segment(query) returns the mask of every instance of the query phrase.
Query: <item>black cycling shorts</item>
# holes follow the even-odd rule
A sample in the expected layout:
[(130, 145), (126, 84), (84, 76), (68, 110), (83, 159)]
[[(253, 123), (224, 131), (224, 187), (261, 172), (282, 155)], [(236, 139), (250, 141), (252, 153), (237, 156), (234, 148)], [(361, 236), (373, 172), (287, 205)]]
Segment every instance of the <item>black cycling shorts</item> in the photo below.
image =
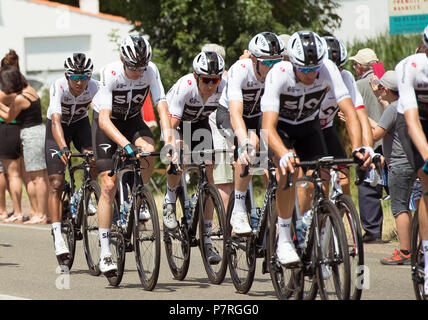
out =
[[(73, 142), (75, 148), (80, 152), (92, 148), (91, 133), (91, 128), (88, 117), (84, 118), (69, 125), (62, 123), (62, 128), (68, 148), (70, 148), (70, 143)], [(52, 121), (47, 118), (46, 129), (45, 156), (48, 175), (59, 174), (65, 174), (65, 166), (58, 156), (59, 148), (53, 136), (52, 129)]]
[[(98, 122), (99, 114), (94, 111), (92, 125), (92, 140), (94, 147), (95, 162), (98, 172), (109, 171), (113, 169), (113, 162), (112, 158), (117, 148), (117, 144), (112, 140), (108, 136), (99, 126)], [(116, 119), (111, 119), (114, 126), (133, 144), (135, 144), (136, 140), (141, 137), (148, 137), (154, 140), (153, 134), (150, 129), (143, 120), (141, 114), (139, 114), (125, 121)]]
[(0, 159), (6, 159), (13, 160), (18, 159), (21, 155), (21, 141), (20, 136), (21, 126), (17, 124), (9, 124), (2, 121), (0, 124), (0, 135), (2, 140), (0, 144)]
[(327, 155), (329, 156), (333, 156), (337, 159), (343, 159), (347, 157), (346, 153), (341, 143), (336, 130), (334, 126), (330, 126), (330, 127), (323, 129), (322, 130), (323, 135), (324, 139), (327, 149)]
[(301, 161), (309, 161), (316, 160), (327, 155), (327, 148), (323, 136), (319, 120), (318, 116), (316, 119), (297, 125), (293, 125), (280, 121), (278, 122), (277, 131), (287, 149), (294, 149), (296, 153)]

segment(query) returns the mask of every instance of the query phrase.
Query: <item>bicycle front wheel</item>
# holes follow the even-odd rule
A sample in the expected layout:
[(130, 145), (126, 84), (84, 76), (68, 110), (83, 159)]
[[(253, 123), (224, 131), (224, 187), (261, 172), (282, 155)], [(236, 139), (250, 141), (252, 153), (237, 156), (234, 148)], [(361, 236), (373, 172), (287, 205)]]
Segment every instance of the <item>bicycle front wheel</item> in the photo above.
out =
[(137, 197), (136, 202), (136, 206), (133, 211), (134, 217), (133, 235), (134, 245), (134, 250), (137, 268), (140, 280), (145, 290), (153, 290), (156, 285), (158, 279), (160, 266), (161, 242), (159, 219), (154, 199), (151, 192), (147, 188), (143, 187)]
[(317, 214), (319, 221), (320, 246), (317, 251), (316, 268), (319, 292), (322, 299), (332, 299), (347, 300), (350, 296), (350, 269), (348, 245), (346, 239), (345, 232), (341, 217), (335, 205), (329, 200), (323, 200), (319, 206)]
[(424, 255), (422, 247), (422, 240), (419, 234), (419, 226), (418, 211), (416, 211), (413, 217), (411, 229), (411, 262), (412, 278), (415, 295), (417, 300), (428, 300), (428, 296), (424, 295), (424, 259)]
[(90, 273), (95, 276), (100, 275), (99, 264), (99, 259), (101, 250), (100, 245), (98, 223), (98, 203), (101, 192), (98, 183), (95, 181), (90, 181), (87, 186), (84, 200), (86, 209), (83, 213), (82, 230), (83, 228), (83, 239), (85, 256)]
[[(199, 210), (199, 226), (200, 248), (205, 269), (211, 283), (216, 284), (220, 284), (223, 282), (226, 272), (227, 264), (227, 260), (224, 239), (224, 208), (223, 203), (216, 187), (211, 184), (207, 184), (203, 193), (202, 194), (202, 206)], [(213, 211), (212, 218), (205, 218), (206, 214), (209, 214)]]
[[(232, 234), (232, 228), (230, 221), (234, 205), (234, 193), (232, 193), (229, 200), (227, 211), (225, 226), (225, 238), (227, 261), (232, 281), (238, 293), (244, 294), (249, 291), (253, 283), (256, 265), (255, 245), (251, 235), (247, 236), (243, 236)], [(247, 201), (246, 204), (247, 212), (251, 212), (251, 204)], [(247, 200), (250, 198), (247, 191)]]

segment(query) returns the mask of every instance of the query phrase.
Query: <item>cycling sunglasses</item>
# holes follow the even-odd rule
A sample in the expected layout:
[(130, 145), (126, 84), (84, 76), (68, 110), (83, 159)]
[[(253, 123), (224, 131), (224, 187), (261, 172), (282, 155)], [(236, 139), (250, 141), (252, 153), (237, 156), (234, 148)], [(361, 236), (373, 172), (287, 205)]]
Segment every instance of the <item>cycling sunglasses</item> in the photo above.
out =
[(281, 58), (277, 59), (258, 59), (260, 58), (256, 59), (261, 62), (262, 62), (262, 64), (266, 66), (271, 67), (275, 64), (280, 62), (284, 59)]
[(127, 69), (134, 72), (142, 72), (146, 71), (147, 67), (146, 66), (142, 67), (138, 67), (130, 66), (129, 64), (125, 63), (124, 63)]
[(84, 81), (88, 79), (89, 77), (88, 75), (82, 74), (71, 74), (73, 75), (69, 75), (69, 77), (72, 81), (76, 81), (80, 80)]
[(203, 77), (199, 77), (199, 79), (202, 83), (207, 84), (211, 83), (216, 84), (217, 84), (222, 80), (219, 78), (211, 78)]
[(321, 68), (321, 66), (316, 66), (318, 67), (306, 68), (307, 67), (300, 68), (298, 67), (296, 68), (298, 72), (302, 72), (306, 74), (308, 74), (310, 72), (318, 72)]

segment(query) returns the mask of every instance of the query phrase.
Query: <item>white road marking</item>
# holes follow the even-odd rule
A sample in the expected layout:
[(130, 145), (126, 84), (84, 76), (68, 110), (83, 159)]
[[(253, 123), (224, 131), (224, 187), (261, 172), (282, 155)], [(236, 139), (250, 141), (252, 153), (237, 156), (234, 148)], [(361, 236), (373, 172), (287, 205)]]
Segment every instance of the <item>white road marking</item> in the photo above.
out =
[(0, 300), (29, 300), (31, 299), (25, 298), (19, 297), (7, 295), (4, 295), (0, 294)]

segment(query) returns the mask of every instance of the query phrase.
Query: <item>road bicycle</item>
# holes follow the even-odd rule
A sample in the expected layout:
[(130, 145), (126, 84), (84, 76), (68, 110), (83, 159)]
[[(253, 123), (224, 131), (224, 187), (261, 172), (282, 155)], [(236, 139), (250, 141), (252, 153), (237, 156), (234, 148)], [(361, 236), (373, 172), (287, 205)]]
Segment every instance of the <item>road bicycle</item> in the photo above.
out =
[[(350, 268), (349, 253), (345, 230), (340, 213), (336, 207), (324, 194), (322, 187), (321, 169), (329, 169), (336, 164), (349, 164), (354, 163), (354, 159), (343, 159), (335, 160), (331, 157), (324, 157), (314, 161), (305, 161), (295, 166), (313, 170), (311, 175), (298, 178), (296, 182), (296, 206), (293, 213), (291, 230), (295, 247), (300, 259), (299, 263), (284, 266), (280, 264), (276, 256), (277, 238), (277, 215), (276, 210), (272, 210), (268, 244), (271, 254), (271, 261), (270, 271), (275, 291), (279, 299), (288, 299), (292, 297), (299, 299), (315, 299), (319, 291), (321, 299), (332, 299), (336, 298), (345, 300), (350, 298)], [(302, 245), (298, 238), (296, 224), (303, 211), (307, 210), (304, 205), (299, 203), (302, 195), (311, 201), (310, 209), (312, 213), (306, 236)]]
[(422, 246), (422, 239), (419, 232), (419, 217), (418, 210), (416, 210), (413, 216), (411, 228), (410, 248), (411, 250), (411, 267), (412, 279), (415, 296), (417, 300), (428, 300), (428, 295), (424, 295), (424, 280), (425, 274), (424, 269), (425, 265), (424, 260), (424, 254)]
[[(170, 230), (164, 227), (164, 244), (169, 267), (175, 279), (182, 280), (186, 277), (190, 264), (191, 248), (199, 246), (205, 270), (210, 282), (214, 284), (221, 284), (224, 280), (227, 268), (226, 250), (224, 244), (225, 223), (224, 218), (224, 206), (217, 188), (208, 181), (205, 161), (198, 164), (187, 164), (181, 178), (181, 182), (176, 190), (177, 194), (176, 217), (178, 225), (174, 230)], [(198, 182), (194, 194), (190, 196), (185, 177), (188, 170), (196, 170), (199, 175)], [(197, 155), (201, 157), (217, 152), (222, 152), (224, 151), (206, 150), (196, 151), (181, 153), (182, 156)], [(205, 212), (213, 210), (212, 223), (206, 224), (204, 220)], [(221, 258), (220, 261), (216, 260), (209, 260), (211, 250)], [(177, 171), (177, 166), (171, 166), (168, 173), (173, 173)], [(200, 236), (197, 239), (197, 229)]]
[[(138, 274), (143, 288), (150, 291), (154, 289), (158, 280), (160, 265), (160, 247), (161, 239), (158, 214), (155, 201), (151, 192), (142, 180), (141, 171), (141, 163), (146, 157), (159, 156), (160, 152), (138, 152), (139, 158), (132, 158), (123, 148), (118, 148), (113, 156), (113, 169), (107, 174), (111, 177), (117, 173), (118, 188), (117, 190), (118, 200), (117, 197), (113, 200), (114, 212), (119, 214), (113, 220), (111, 232), (111, 239), (110, 241), (114, 258), (117, 262), (118, 270), (112, 274), (107, 276), (109, 283), (113, 286), (118, 286), (122, 279), (124, 272), (126, 252), (134, 252)], [(129, 171), (133, 176), (133, 185), (130, 187), (123, 181), (122, 176)], [(129, 187), (128, 198), (124, 198), (125, 191)]]
[[(83, 240), (86, 260), (91, 274), (96, 275), (100, 274), (97, 260), (93, 260), (91, 253), (93, 250), (91, 244), (91, 238), (94, 232), (98, 233), (97, 210), (97, 205), (100, 192), (100, 188), (97, 182), (92, 179), (90, 171), (92, 167), (91, 164), (93, 157), (93, 152), (77, 153), (72, 154), (66, 165), (66, 170), (69, 174), (69, 181), (66, 181), (61, 197), (62, 221), (62, 234), (69, 251), (68, 256), (64, 259), (57, 257), (59, 264), (66, 267), (70, 270), (74, 262), (76, 245), (76, 240)], [(83, 180), (80, 188), (76, 190), (75, 179), (75, 173), (81, 169), (83, 172)], [(72, 166), (70, 158), (83, 158), (83, 162), (77, 165)]]

